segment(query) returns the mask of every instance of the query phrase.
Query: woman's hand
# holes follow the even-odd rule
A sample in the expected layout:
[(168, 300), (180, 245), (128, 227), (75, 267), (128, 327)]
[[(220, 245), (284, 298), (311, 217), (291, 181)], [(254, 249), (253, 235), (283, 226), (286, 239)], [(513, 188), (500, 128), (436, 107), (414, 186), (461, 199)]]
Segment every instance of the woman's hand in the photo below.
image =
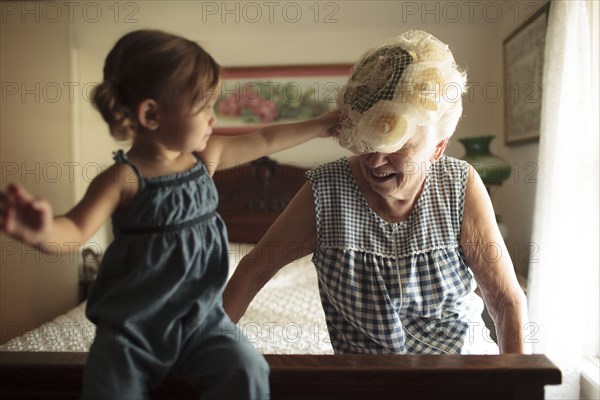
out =
[(0, 208), (1, 212), (0, 225), (0, 231), (4, 232), (10, 236), (27, 244), (34, 245), (44, 241), (47, 237), (52, 227), (53, 221), (53, 213), (51, 205), (44, 199), (34, 197), (24, 188), (20, 185), (14, 184), (10, 184), (5, 192), (0, 192)]

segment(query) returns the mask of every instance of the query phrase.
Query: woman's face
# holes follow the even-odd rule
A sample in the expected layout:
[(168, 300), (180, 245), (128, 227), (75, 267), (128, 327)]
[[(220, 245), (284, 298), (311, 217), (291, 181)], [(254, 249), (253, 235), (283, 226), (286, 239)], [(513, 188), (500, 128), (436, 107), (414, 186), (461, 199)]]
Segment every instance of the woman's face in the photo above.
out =
[[(414, 136), (399, 150), (393, 153), (386, 154), (382, 153), (373, 153), (363, 154), (358, 156), (361, 172), (372, 190), (387, 200), (403, 200), (412, 199), (420, 189), (430, 166), (441, 154), (445, 148), (446, 140), (435, 144), (433, 140), (426, 140), (426, 135), (422, 128), (418, 128)], [(438, 146), (442, 147), (438, 157)]]

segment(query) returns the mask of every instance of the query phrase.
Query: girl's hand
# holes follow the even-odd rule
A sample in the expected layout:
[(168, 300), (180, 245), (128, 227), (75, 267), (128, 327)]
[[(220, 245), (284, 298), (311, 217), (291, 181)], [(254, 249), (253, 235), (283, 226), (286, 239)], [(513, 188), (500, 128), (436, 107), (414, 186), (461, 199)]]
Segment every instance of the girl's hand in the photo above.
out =
[(35, 245), (45, 240), (50, 232), (53, 222), (53, 213), (51, 205), (45, 200), (40, 198), (35, 198), (26, 190), (22, 186), (15, 184), (10, 184), (6, 192), (0, 192), (0, 231), (4, 232), (16, 239), (31, 245)]
[(327, 113), (315, 119), (322, 125), (322, 129), (318, 136), (323, 137), (337, 136), (340, 126), (340, 121), (341, 115), (338, 110), (334, 110)]

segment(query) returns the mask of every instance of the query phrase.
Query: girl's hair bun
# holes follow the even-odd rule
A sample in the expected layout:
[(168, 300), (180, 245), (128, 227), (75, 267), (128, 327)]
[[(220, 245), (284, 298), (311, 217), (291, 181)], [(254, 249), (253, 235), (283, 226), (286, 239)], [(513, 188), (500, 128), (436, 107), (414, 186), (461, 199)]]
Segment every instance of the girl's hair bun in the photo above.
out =
[(118, 140), (126, 140), (132, 138), (136, 131), (137, 125), (135, 116), (130, 108), (122, 102), (119, 96), (118, 84), (117, 80), (109, 79), (102, 82), (95, 87), (92, 94), (92, 98), (95, 106), (101, 114), (103, 118), (109, 126), (111, 134)]

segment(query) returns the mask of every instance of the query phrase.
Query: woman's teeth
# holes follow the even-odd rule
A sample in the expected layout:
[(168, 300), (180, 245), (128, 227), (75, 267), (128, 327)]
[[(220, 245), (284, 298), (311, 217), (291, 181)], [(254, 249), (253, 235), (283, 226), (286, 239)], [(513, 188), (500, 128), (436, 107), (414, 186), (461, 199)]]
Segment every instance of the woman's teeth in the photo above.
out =
[(372, 175), (378, 178), (384, 178), (388, 177), (392, 175), (392, 173), (388, 173), (380, 172), (382, 173), (374, 172), (372, 170)]

